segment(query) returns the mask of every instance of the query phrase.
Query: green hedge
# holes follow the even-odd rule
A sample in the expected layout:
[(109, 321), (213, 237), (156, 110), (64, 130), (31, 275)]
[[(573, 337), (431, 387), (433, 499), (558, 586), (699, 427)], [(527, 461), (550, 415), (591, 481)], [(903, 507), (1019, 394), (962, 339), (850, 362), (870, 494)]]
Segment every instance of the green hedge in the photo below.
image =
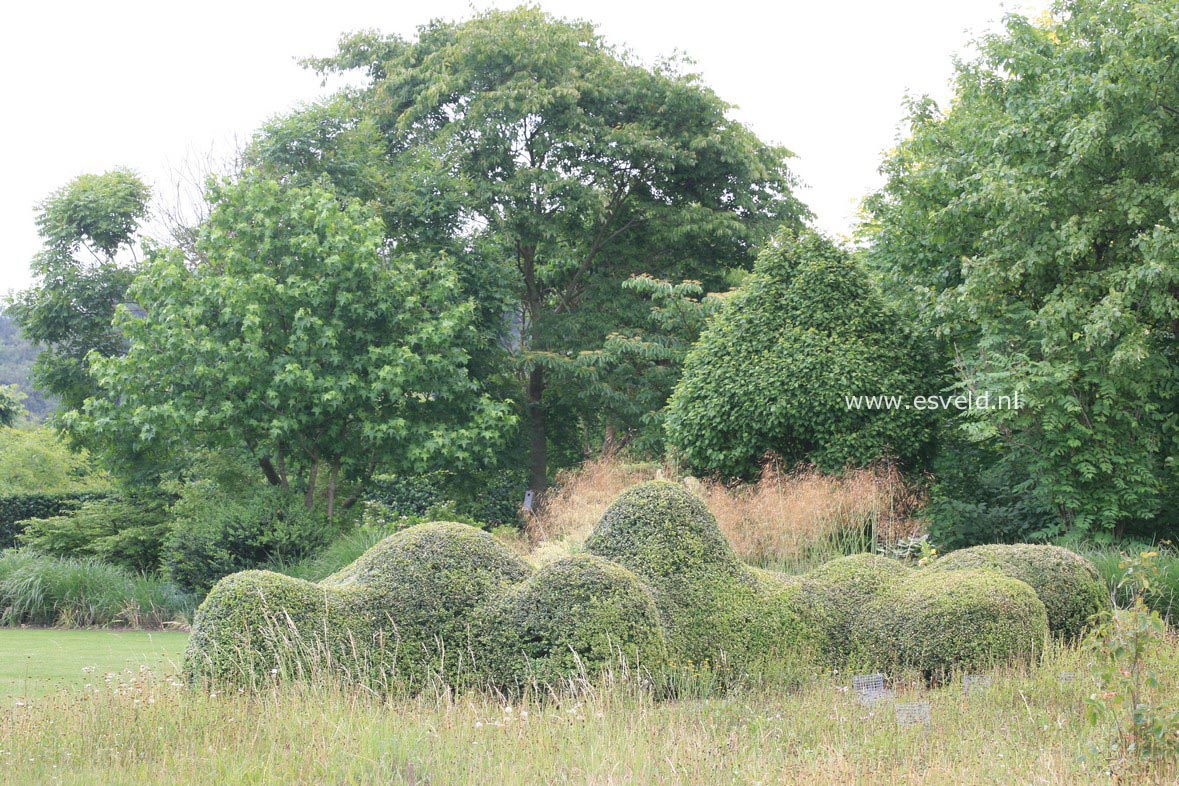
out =
[(84, 502), (107, 498), (106, 494), (91, 492), (83, 493), (53, 494), (29, 494), (0, 496), (0, 550), (14, 547), (17, 543), (18, 536), (24, 531), (23, 522), (30, 519), (38, 519), (55, 517), (76, 509)]
[(564, 684), (636, 666), (642, 680), (670, 689), (782, 682), (829, 667), (920, 670), (932, 678), (957, 670), (1035, 659), (1049, 634), (1049, 619), (1058, 617), (1051, 590), (1092, 569), (1082, 558), (1035, 550), (1008, 555), (1016, 571), (1029, 564), (1041, 572), (1022, 581), (993, 566), (913, 570), (879, 556), (859, 555), (834, 561), (796, 579), (747, 567), (735, 556), (706, 507), (682, 486), (660, 481), (630, 487), (610, 506), (585, 543), (585, 553), (534, 570), (488, 533), (457, 522), (420, 524), (389, 536), (344, 569), (316, 584), (257, 570), (227, 577), (216, 585), (197, 614), (185, 665), (191, 677), (243, 681), (327, 671), (354, 679), (414, 687), (435, 679), (450, 685), (488, 684), (510, 691), (530, 683)]

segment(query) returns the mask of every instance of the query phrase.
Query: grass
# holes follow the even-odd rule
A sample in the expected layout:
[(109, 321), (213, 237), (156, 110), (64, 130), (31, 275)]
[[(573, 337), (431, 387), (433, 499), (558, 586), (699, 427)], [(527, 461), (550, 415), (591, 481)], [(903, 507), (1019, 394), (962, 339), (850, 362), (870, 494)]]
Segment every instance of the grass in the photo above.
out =
[(26, 549), (11, 549), (0, 553), (0, 626), (33, 625), (54, 625), (65, 628), (104, 626), (136, 628), (160, 628), (172, 622), (183, 622), (190, 619), (196, 600), (160, 578), (133, 574), (94, 558), (63, 558), (40, 555)]
[[(381, 697), (328, 684), (277, 687), (254, 694), (220, 694), (186, 689), (159, 674), (132, 668), (121, 677), (85, 690), (40, 697), (0, 714), (0, 784), (453, 784), (769, 784), (790, 783), (1063, 784), (1113, 782), (1093, 748), (1110, 730), (1090, 726), (1084, 718), (1084, 698), (1094, 687), (1080, 652), (1057, 648), (1032, 671), (999, 670), (984, 693), (965, 695), (959, 684), (931, 690), (914, 683), (898, 685), (897, 701), (929, 700), (932, 720), (930, 727), (898, 727), (892, 704), (861, 707), (848, 692), (845, 676), (822, 676), (802, 690), (738, 693), (705, 699), (658, 702), (631, 688), (588, 690), (576, 696), (536, 697), (511, 705), (490, 694), (436, 691), (416, 697)], [(1135, 768), (1118, 773), (1129, 783), (1174, 783), (1176, 770)], [(1179, 677), (1179, 658), (1168, 658), (1166, 680)], [(1077, 679), (1062, 681), (1061, 673), (1077, 673)]]
[[(912, 516), (922, 500), (895, 468), (886, 466), (849, 471), (838, 477), (803, 468), (787, 471), (769, 463), (756, 483), (738, 485), (688, 478), (683, 481), (703, 499), (738, 556), (750, 564), (787, 573), (799, 573), (838, 556), (874, 550), (874, 545), (917, 534), (920, 526)], [(655, 478), (682, 479), (675, 467), (627, 463), (614, 456), (587, 462), (574, 471), (562, 473), (542, 510), (527, 523), (535, 561), (544, 562), (577, 550), (608, 506), (630, 485)]]
[(11, 708), (13, 700), (45, 695), (62, 689), (81, 690), (88, 685), (105, 684), (112, 674), (122, 676), (145, 668), (160, 676), (178, 673), (181, 655), (187, 639), (187, 633), (166, 631), (158, 632), (91, 630), (0, 629), (0, 707)]

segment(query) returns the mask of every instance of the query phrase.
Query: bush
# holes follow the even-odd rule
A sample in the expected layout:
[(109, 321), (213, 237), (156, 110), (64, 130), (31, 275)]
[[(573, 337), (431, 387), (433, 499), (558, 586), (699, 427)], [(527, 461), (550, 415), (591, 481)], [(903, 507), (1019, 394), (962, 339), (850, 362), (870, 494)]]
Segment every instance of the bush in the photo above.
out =
[(836, 471), (852, 466), (866, 466), (888, 457), (912, 464), (923, 458), (930, 435), (927, 413), (908, 409), (850, 408), (845, 396), (895, 395), (906, 401), (922, 391), (926, 369), (922, 347), (908, 333), (848, 254), (817, 234), (807, 232), (797, 237), (784, 236), (762, 252), (748, 281), (709, 322), (687, 357), (682, 376), (667, 406), (667, 441), (692, 470), (729, 477), (754, 478), (768, 452), (779, 456), (787, 467), (801, 462)]
[(163, 547), (164, 574), (184, 589), (203, 594), (219, 579), (235, 572), (279, 562), (295, 562), (326, 546), (336, 534), (319, 511), (306, 509), (301, 496), (276, 487), (257, 486), (245, 489), (227, 489), (208, 479), (189, 483), (172, 509), (173, 525)]
[(916, 669), (933, 679), (943, 679), (956, 671), (974, 671), (1004, 663), (1030, 661), (1039, 654), (1049, 634), (1047, 613), (1032, 588), (1023, 582), (989, 570), (935, 571), (921, 570), (894, 585), (864, 607), (853, 637), (853, 648), (868, 669)]
[(1061, 547), (1042, 545), (1012, 545), (992, 544), (954, 551), (934, 561), (924, 570), (935, 572), (963, 570), (990, 569), (1024, 582), (1032, 587), (1046, 608), (1050, 628), (1053, 633), (1068, 640), (1076, 640), (1087, 630), (1094, 616), (1110, 607), (1110, 592), (1093, 564), (1077, 554)]
[(64, 627), (101, 626), (160, 627), (166, 623), (191, 618), (193, 599), (173, 585), (156, 578), (133, 574), (93, 558), (67, 559), (43, 556), (24, 549), (0, 552), (0, 625), (58, 625)]
[(25, 528), (25, 522), (31, 519), (55, 517), (76, 509), (86, 501), (106, 498), (105, 494), (85, 492), (62, 494), (25, 494), (0, 496), (0, 549), (12, 548), (17, 545), (18, 539)]
[(131, 497), (85, 499), (77, 508), (49, 518), (37, 518), (26, 521), (19, 541), (38, 553), (61, 557), (96, 557), (110, 564), (136, 572), (155, 572), (159, 567), (163, 543), (170, 529), (169, 498), (157, 495), (138, 495)]
[(186, 657), (186, 669), (192, 678), (239, 681), (264, 677), (270, 669), (279, 669), (284, 675), (321, 669), (334, 672), (366, 672), (368, 678), (395, 679), (411, 685), (443, 675), (453, 684), (472, 679), (476, 672), (470, 628), (476, 608), (529, 574), (528, 566), (488, 534), (470, 526), (454, 523), (422, 524), (387, 537), (346, 568), (316, 584), (265, 571), (246, 571), (218, 581), (198, 611)]
[(647, 675), (662, 668), (667, 653), (660, 616), (650, 592), (629, 570), (601, 558), (579, 554), (547, 565), (526, 581), (512, 588), (494, 603), (483, 621), (484, 638), (481, 650), (489, 660), (488, 667), (495, 684), (511, 687), (535, 683), (556, 685), (575, 677), (595, 679), (605, 672), (627, 668), (635, 674)]
[(718, 673), (722, 680), (754, 678), (762, 665), (786, 653), (809, 652), (819, 646), (823, 631), (807, 618), (799, 589), (750, 569), (735, 556), (703, 502), (680, 485), (662, 480), (639, 484), (625, 491), (606, 512), (585, 543), (586, 551), (617, 563), (631, 570), (652, 589), (667, 635), (671, 663), (690, 664)]
[(895, 560), (866, 553), (836, 559), (810, 571), (802, 579), (803, 590), (825, 627), (825, 644), (829, 662), (838, 668), (856, 656), (854, 631), (862, 624), (861, 617), (864, 608), (879, 596), (893, 588), (911, 574), (911, 570)]

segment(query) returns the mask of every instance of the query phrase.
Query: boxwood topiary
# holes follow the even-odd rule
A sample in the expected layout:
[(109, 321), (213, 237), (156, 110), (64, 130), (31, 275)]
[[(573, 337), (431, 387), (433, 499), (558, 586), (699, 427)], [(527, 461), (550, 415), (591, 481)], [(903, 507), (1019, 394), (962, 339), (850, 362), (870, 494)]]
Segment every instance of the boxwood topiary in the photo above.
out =
[(655, 480), (630, 487), (609, 507), (585, 543), (586, 550), (629, 568), (651, 588), (667, 633), (670, 662), (675, 667), (687, 665), (709, 671), (724, 671), (728, 676), (749, 675), (762, 663), (780, 654), (814, 650), (822, 632), (808, 623), (798, 589), (766, 573), (755, 573), (736, 557), (704, 503), (679, 484)]
[(643, 677), (662, 667), (667, 653), (662, 623), (650, 591), (625, 567), (585, 553), (547, 564), (528, 580), (511, 588), (492, 603), (484, 618), (481, 652), (490, 660), (486, 663), (496, 685), (511, 688), (532, 682), (555, 683), (582, 676), (594, 679), (607, 670), (627, 669)]
[(427, 523), (387, 537), (346, 568), (316, 584), (262, 571), (249, 571), (229, 576), (217, 584), (198, 610), (186, 657), (190, 676), (234, 680), (271, 669), (280, 652), (299, 668), (326, 668), (334, 671), (364, 668), (412, 685), (439, 673), (454, 685), (477, 676), (469, 633), (476, 608), (531, 573), (527, 564), (488, 534), (471, 526), (453, 523)]
[(941, 678), (956, 670), (971, 670), (1036, 658), (1049, 634), (1046, 609), (1028, 584), (987, 569), (937, 572), (917, 571), (891, 587), (865, 606), (853, 631), (853, 647), (867, 660), (862, 665), (874, 668), (917, 669), (934, 678)]
[(1093, 616), (1108, 608), (1111, 603), (1108, 589), (1093, 563), (1075, 553), (1057, 546), (1021, 544), (993, 544), (973, 547), (952, 552), (936, 560), (924, 570), (939, 572), (988, 568), (1031, 585), (1046, 608), (1050, 627), (1054, 634), (1069, 640), (1075, 639), (1083, 634)]
[(853, 632), (861, 623), (861, 615), (868, 604), (907, 578), (913, 572), (898, 561), (873, 554), (863, 553), (835, 559), (812, 570), (803, 576), (801, 586), (824, 629), (825, 651), (831, 666), (843, 666), (853, 655), (854, 641)]

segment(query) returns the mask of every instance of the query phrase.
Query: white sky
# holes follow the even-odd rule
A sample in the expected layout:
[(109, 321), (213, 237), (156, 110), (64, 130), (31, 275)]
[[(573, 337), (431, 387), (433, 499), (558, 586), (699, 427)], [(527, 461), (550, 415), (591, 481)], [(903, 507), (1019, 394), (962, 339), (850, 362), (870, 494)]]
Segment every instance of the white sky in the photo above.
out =
[[(519, 4), (489, 0), (441, 0), (419, 5), (391, 0), (346, 0), (266, 2), (211, 0), (198, 4), (120, 0), (77, 2), (9, 2), (0, 14), (0, 73), (5, 74), (5, 118), (0, 124), (0, 149), (6, 153), (0, 190), (0, 294), (29, 285), (28, 261), (40, 246), (33, 221), (35, 204), (79, 174), (130, 166), (156, 187), (168, 189), (172, 172), (190, 155), (230, 149), (267, 118), (323, 93), (316, 78), (296, 65), (295, 57), (330, 54), (340, 33), (366, 27), (407, 36), (430, 18), (464, 18), (475, 10)], [(964, 52), (972, 35), (993, 28), (1007, 8), (1038, 14), (1048, 0), (814, 0), (674, 2), (542, 0), (539, 5), (555, 15), (593, 20), (609, 42), (628, 47), (647, 62), (679, 49), (694, 58), (704, 79), (761, 138), (786, 145), (798, 155), (793, 166), (808, 186), (799, 194), (817, 215), (817, 225), (837, 235), (850, 232), (858, 200), (880, 183), (876, 170), (882, 153), (895, 142), (905, 92), (947, 97), (952, 54)]]

